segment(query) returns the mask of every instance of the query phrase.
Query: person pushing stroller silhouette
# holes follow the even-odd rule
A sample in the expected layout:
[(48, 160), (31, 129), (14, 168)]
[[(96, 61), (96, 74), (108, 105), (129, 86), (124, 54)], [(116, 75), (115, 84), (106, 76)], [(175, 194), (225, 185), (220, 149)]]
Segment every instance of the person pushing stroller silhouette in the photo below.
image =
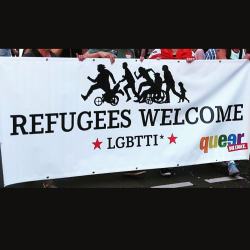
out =
[(167, 97), (166, 99), (167, 101), (165, 102), (170, 103), (170, 96), (169, 94), (171, 89), (173, 93), (173, 94), (180, 98), (181, 98), (181, 96), (175, 89), (175, 82), (171, 73), (167, 65), (163, 65), (162, 68), (162, 69), (164, 73), (164, 81), (167, 85), (166, 92)]
[(105, 65), (101, 64), (100, 63), (97, 67), (97, 69), (99, 73), (96, 78), (97, 79), (92, 79), (89, 75), (87, 79), (96, 84), (92, 85), (89, 90), (86, 96), (85, 97), (82, 93), (81, 96), (85, 102), (91, 94), (92, 94), (94, 90), (101, 89), (105, 92), (105, 94), (111, 93), (113, 92), (114, 94), (117, 93), (124, 95), (123, 91), (118, 89), (120, 85), (118, 84), (111, 90), (109, 79), (110, 77), (115, 85), (116, 83), (116, 82), (113, 75), (110, 71), (106, 69)]

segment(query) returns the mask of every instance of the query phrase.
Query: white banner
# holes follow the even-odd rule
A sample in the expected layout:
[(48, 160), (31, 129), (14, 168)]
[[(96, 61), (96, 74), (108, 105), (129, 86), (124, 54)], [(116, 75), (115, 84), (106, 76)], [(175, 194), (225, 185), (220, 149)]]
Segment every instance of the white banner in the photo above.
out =
[(249, 127), (250, 62), (245, 60), (197, 61), (189, 64), (185, 61), (165, 60), (146, 60), (142, 62), (132, 59), (117, 59), (113, 66), (108, 59), (90, 59), (80, 62), (76, 59), (44, 58), (0, 58), (0, 135), (4, 180), (5, 185), (29, 181), (136, 170), (183, 166), (221, 161), (248, 159)]

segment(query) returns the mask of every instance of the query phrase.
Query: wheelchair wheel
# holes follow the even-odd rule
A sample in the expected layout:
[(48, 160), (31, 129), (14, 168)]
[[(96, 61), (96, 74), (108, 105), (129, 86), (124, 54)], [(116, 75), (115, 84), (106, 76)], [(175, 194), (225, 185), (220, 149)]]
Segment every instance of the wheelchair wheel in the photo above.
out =
[(147, 97), (145, 101), (146, 103), (151, 105), (153, 102), (152, 98), (151, 97)]
[(101, 97), (96, 97), (94, 101), (94, 104), (97, 106), (101, 106), (103, 102), (103, 101)]
[(116, 106), (117, 105), (119, 101), (119, 97), (117, 96), (113, 96), (115, 97), (112, 97), (110, 102), (112, 106)]
[(160, 104), (164, 102), (166, 98), (166, 94), (165, 91), (162, 90), (160, 95), (155, 94), (153, 97), (153, 101), (156, 103)]

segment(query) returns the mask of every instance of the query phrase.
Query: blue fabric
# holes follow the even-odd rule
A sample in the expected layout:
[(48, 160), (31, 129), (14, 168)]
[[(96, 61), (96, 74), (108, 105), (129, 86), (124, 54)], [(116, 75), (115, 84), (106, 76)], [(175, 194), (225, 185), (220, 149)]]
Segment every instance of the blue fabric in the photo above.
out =
[(11, 51), (11, 49), (0, 49), (0, 56), (7, 56), (11, 57), (12, 56)]

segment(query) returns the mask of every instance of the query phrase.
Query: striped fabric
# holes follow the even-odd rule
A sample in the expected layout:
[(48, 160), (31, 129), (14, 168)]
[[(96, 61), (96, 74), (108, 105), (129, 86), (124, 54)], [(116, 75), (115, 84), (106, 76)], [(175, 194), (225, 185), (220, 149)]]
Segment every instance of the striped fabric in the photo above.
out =
[(205, 60), (215, 60), (216, 58), (216, 49), (208, 49), (208, 50), (205, 54)]

